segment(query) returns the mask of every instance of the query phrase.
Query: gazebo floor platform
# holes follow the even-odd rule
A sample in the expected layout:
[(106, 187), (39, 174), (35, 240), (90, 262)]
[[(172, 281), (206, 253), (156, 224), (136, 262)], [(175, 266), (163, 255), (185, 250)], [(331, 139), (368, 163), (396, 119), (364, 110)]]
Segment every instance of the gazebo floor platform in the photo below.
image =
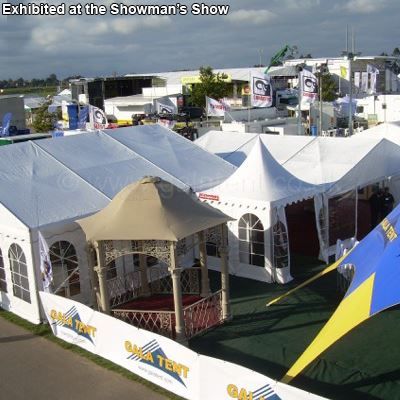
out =
[[(174, 307), (174, 300), (172, 294), (155, 294), (148, 297), (141, 297), (115, 307), (112, 311), (113, 316), (137, 327), (175, 339), (176, 337), (176, 321)], [(186, 294), (182, 295), (183, 310), (183, 316), (185, 328), (185, 337), (189, 339), (201, 333), (222, 323), (222, 294), (220, 290), (205, 298), (197, 295)]]

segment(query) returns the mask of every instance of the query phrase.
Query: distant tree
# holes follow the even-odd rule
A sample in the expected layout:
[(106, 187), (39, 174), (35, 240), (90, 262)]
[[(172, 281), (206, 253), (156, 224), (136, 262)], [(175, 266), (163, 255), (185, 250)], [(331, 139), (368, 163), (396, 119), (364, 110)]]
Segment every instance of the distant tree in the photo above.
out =
[(383, 52), (379, 55), (382, 56), (387, 56), (389, 55), (385, 52)]
[(400, 57), (400, 49), (397, 47), (393, 50), (392, 55), (396, 57)]
[(228, 75), (219, 73), (215, 74), (210, 66), (206, 67), (200, 67), (200, 83), (194, 84), (192, 90), (191, 96), (191, 100), (193, 104), (199, 107), (205, 107), (205, 97), (207, 96), (215, 99), (219, 99), (224, 97), (229, 94), (229, 85), (225, 80)]
[(52, 101), (48, 101), (41, 106), (34, 114), (34, 117), (32, 125), (35, 131), (41, 133), (45, 133), (51, 131), (54, 127), (57, 119), (57, 115), (53, 113), (48, 113), (48, 108), (51, 102)]
[[(338, 96), (337, 95), (338, 88), (335, 81), (332, 76), (332, 75), (328, 73), (324, 73), (322, 76), (321, 83), (321, 89), (322, 101), (332, 102), (332, 101), (336, 100)], [(319, 77), (319, 73), (316, 73), (316, 76)]]
[(46, 79), (46, 84), (50, 86), (54, 86), (58, 84), (58, 80), (56, 74), (52, 73), (54, 74), (50, 74)]
[(302, 53), (299, 58), (302, 59), (309, 59), (313, 58), (311, 54), (309, 53), (308, 53), (304, 55)]

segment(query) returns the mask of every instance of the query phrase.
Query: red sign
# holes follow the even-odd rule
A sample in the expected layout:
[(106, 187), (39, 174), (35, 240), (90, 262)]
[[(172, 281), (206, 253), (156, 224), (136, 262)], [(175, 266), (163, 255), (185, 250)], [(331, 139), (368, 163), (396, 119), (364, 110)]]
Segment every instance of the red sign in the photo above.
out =
[(200, 193), (199, 196), (200, 199), (216, 201), (219, 201), (219, 196), (210, 194), (202, 193)]

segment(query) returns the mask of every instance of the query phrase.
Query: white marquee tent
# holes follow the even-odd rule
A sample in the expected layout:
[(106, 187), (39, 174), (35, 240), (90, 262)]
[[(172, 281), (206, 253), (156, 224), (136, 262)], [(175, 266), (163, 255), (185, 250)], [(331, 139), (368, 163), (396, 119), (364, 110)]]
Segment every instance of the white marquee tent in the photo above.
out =
[[(353, 197), (353, 209), (352, 216), (354, 223), (353, 235), (357, 235), (357, 218), (358, 190), (379, 182), (390, 180), (390, 187), (396, 199), (400, 200), (400, 146), (400, 135), (396, 136), (395, 131), (399, 132), (399, 126), (394, 124), (390, 127), (383, 127), (379, 129), (380, 135), (376, 134), (368, 135), (364, 133), (347, 138), (306, 137), (288, 136), (284, 137), (264, 134), (246, 134), (230, 132), (209, 132), (197, 141), (198, 144), (235, 165), (239, 165), (246, 159), (258, 136), (278, 162), (292, 175), (305, 182), (316, 185), (322, 185), (314, 196), (315, 215), (316, 225), (320, 247), (320, 258), (327, 261), (329, 256), (335, 253), (335, 239), (333, 234), (328, 234), (335, 224), (341, 224), (340, 220), (335, 221), (333, 212), (334, 202), (330, 203), (329, 199), (341, 197)], [(382, 138), (390, 137), (390, 142)]]
[[(87, 304), (91, 302), (88, 264), (84, 233), (74, 221), (102, 209), (123, 187), (148, 175), (158, 176), (186, 191), (207, 189), (221, 183), (235, 171), (235, 167), (202, 149), (175, 133), (159, 126), (141, 126), (104, 132), (88, 133), (74, 136), (21, 143), (0, 147), (0, 306), (36, 323), (40, 321), (40, 309), (36, 291), (42, 287), (39, 264), (38, 231), (42, 233), (48, 243), (53, 263), (54, 280), (64, 285), (66, 295)], [(63, 282), (77, 267), (79, 272), (77, 280), (70, 279)], [(126, 261), (121, 260), (116, 267), (118, 274)]]
[(238, 275), (269, 282), (275, 281), (285, 283), (291, 280), (286, 216), (285, 215), (285, 206), (292, 203), (313, 197), (324, 189), (320, 186), (310, 184), (300, 180), (290, 173), (275, 160), (267, 149), (260, 137), (257, 137), (249, 155), (239, 168), (223, 183), (209, 190), (199, 193), (200, 198), (234, 217), (236, 221), (229, 223), (230, 265), (232, 273)]

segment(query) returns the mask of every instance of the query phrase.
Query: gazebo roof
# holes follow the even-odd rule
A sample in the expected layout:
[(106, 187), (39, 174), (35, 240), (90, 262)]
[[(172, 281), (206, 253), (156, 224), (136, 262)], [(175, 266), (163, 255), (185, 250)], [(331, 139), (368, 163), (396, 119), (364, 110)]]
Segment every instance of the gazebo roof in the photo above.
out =
[(160, 240), (177, 241), (198, 232), (218, 225), (232, 219), (220, 211), (200, 202), (190, 195), (168, 182), (156, 177), (146, 177), (141, 180), (127, 186), (117, 194), (107, 206), (95, 214), (86, 218), (77, 221), (84, 231), (88, 241), (111, 240)]

